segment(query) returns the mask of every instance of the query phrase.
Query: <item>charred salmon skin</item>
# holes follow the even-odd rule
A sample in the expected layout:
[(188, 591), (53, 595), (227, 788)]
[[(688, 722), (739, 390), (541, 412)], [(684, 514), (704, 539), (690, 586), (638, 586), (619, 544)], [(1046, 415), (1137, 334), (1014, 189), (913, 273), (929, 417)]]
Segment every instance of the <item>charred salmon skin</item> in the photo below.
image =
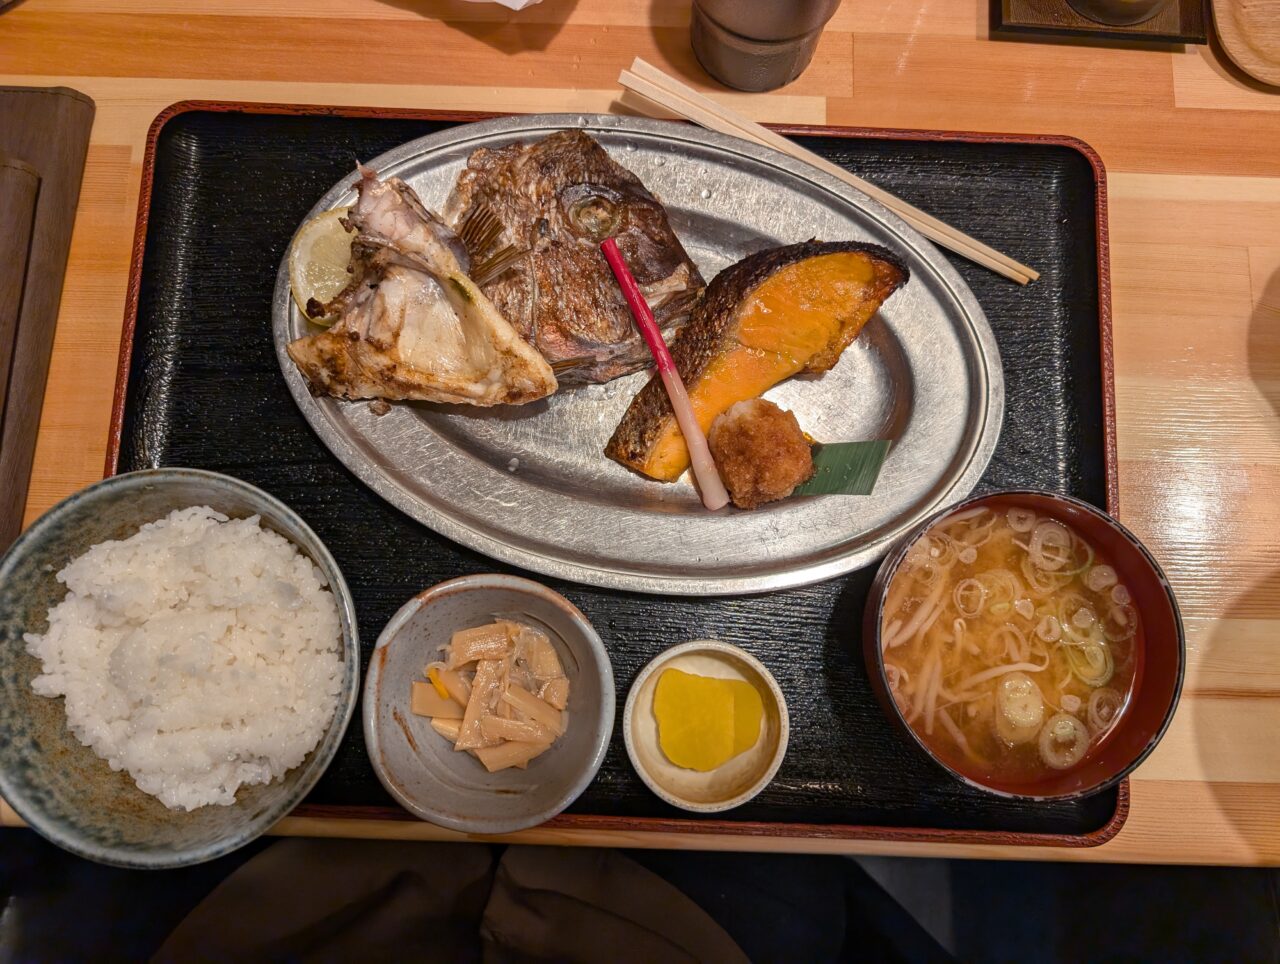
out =
[[(883, 302), (908, 280), (909, 270), (898, 256), (877, 245), (854, 242), (821, 242), (811, 241), (755, 253), (720, 273), (711, 283), (670, 348), (695, 413), (705, 432), (719, 415), (739, 401), (757, 397), (782, 380), (802, 372), (819, 373), (831, 369)], [(605, 455), (642, 474), (661, 481), (674, 481), (690, 466), (688, 451), (661, 380), (655, 376), (637, 393), (605, 449)]]

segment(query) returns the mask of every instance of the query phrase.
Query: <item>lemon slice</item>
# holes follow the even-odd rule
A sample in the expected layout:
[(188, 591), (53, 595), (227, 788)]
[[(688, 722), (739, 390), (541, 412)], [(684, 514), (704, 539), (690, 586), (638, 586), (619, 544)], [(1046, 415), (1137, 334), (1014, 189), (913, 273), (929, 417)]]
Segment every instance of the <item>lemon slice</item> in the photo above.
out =
[(294, 239), (289, 255), (289, 271), (292, 294), (297, 306), (308, 319), (321, 324), (331, 319), (309, 315), (306, 306), (311, 298), (322, 304), (327, 303), (346, 287), (351, 277), (347, 270), (351, 254), (351, 245), (355, 235), (343, 226), (340, 219), (348, 214), (348, 207), (324, 212), (304, 224)]

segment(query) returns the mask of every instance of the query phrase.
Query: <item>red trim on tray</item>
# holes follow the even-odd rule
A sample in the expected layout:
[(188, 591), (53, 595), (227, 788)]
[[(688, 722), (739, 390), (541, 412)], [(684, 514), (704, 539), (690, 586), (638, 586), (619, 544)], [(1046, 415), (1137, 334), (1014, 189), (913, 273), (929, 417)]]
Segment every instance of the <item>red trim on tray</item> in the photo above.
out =
[[(961, 845), (1026, 846), (1089, 848), (1103, 844), (1115, 836), (1127, 819), (1130, 803), (1128, 779), (1117, 785), (1117, 810), (1104, 826), (1095, 831), (1081, 835), (1003, 831), (971, 831), (935, 828), (904, 828), (870, 825), (826, 824), (674, 818), (621, 817), (581, 814), (561, 814), (535, 829), (636, 833), (703, 834), (738, 837), (758, 837), (827, 840), (867, 840), (903, 843), (927, 843)], [(374, 820), (412, 822), (420, 819), (404, 809), (392, 806), (340, 806), (303, 803), (290, 815), (304, 818)]]
[[(1104, 826), (1085, 835), (1013, 832), (705, 819), (622, 817), (563, 813), (542, 826), (549, 829), (641, 833), (708, 834), (743, 837), (910, 842), (968, 845), (1094, 847), (1113, 839), (1126, 821), (1130, 804), (1129, 780), (1118, 784), (1116, 811)], [(367, 117), (465, 123), (506, 115), (498, 113), (367, 107), (348, 107), (192, 100), (175, 103), (160, 113), (151, 124), (146, 140), (118, 366), (104, 476), (117, 473), (124, 411), (135, 329), (158, 138), (165, 125), (180, 114), (199, 111), (310, 116)], [(1095, 174), (1097, 202), (1098, 283), (1107, 511), (1114, 516), (1119, 508), (1117, 469), (1106, 175), (1100, 155), (1084, 141), (1068, 136), (769, 124), (770, 129), (787, 136), (801, 136), (1048, 145), (1062, 146), (1078, 151), (1090, 162)], [(398, 807), (334, 806), (302, 804), (292, 814), (299, 817), (411, 821), (418, 818)]]

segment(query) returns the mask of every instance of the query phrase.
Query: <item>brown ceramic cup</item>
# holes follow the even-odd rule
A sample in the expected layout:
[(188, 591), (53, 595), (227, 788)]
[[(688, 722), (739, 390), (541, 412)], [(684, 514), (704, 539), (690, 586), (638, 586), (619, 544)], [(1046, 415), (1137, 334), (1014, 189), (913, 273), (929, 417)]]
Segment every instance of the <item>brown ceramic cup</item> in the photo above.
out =
[(742, 2), (738, 0), (695, 0), (692, 10), (691, 43), (698, 60), (711, 76), (730, 87), (748, 91), (764, 91), (781, 87), (799, 77), (811, 61), (824, 28), (839, 6), (839, 0), (771, 0), (767, 2)]

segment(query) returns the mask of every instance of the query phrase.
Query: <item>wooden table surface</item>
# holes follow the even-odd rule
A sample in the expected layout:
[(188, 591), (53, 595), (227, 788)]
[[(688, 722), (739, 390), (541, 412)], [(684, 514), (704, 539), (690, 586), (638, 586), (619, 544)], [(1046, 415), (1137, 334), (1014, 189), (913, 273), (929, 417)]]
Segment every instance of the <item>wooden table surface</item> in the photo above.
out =
[[(637, 54), (685, 77), (758, 120), (890, 127), (1071, 134), (1094, 145), (1107, 166), (1110, 196), (1121, 519), (1145, 539), (1166, 566), (1182, 601), (1188, 632), (1189, 667), (1182, 705), (1164, 742), (1133, 778), (1131, 817), (1114, 841), (1089, 851), (815, 841), (804, 849), (979, 857), (1247, 864), (1280, 862), (1280, 208), (1280, 94), (1249, 87), (1205, 47), (1147, 49), (990, 40), (986, 0), (846, 0), (827, 29), (810, 70), (789, 88), (764, 96), (718, 90), (697, 66), (688, 47), (689, 0), (548, 0), (516, 15), (492, 4), (395, 0), (22, 0), (0, 15), (0, 84), (69, 85), (92, 96), (97, 107), (27, 507), (27, 521), (102, 474), (145, 135), (154, 116), (172, 102), (192, 98), (323, 104), (529, 111), (610, 109), (618, 72)], [(534, 831), (516, 836), (526, 842), (798, 850), (797, 842)], [(276, 829), (281, 833), (446, 839), (457, 836), (422, 823), (365, 823), (289, 818)], [(0, 824), (20, 821), (0, 802)]]

